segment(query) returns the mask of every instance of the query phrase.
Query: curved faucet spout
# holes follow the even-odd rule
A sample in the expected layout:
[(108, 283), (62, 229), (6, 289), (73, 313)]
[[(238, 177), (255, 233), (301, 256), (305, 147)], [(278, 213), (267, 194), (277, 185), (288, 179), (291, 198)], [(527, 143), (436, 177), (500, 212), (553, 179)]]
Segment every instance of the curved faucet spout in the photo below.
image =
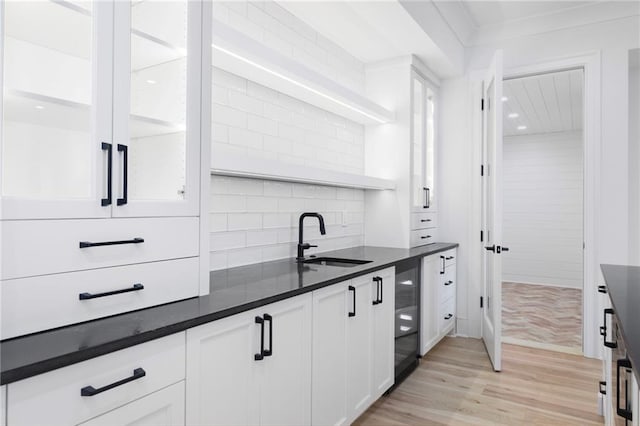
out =
[(296, 261), (304, 261), (304, 250), (308, 249), (312, 247), (316, 247), (318, 246), (308, 244), (303, 242), (303, 222), (306, 217), (314, 217), (318, 218), (319, 222), (321, 236), (326, 234), (324, 219), (321, 214), (317, 213), (306, 212), (301, 214), (299, 220), (299, 240), (297, 250), (297, 254)]

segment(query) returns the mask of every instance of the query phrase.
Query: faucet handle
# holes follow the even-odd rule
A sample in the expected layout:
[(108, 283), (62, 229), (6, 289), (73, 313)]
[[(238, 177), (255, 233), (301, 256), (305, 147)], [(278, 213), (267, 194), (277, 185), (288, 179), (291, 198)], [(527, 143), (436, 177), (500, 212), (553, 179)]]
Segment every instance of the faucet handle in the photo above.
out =
[(312, 245), (308, 243), (305, 243), (302, 245), (304, 249), (308, 249), (314, 247), (319, 247), (316, 245)]

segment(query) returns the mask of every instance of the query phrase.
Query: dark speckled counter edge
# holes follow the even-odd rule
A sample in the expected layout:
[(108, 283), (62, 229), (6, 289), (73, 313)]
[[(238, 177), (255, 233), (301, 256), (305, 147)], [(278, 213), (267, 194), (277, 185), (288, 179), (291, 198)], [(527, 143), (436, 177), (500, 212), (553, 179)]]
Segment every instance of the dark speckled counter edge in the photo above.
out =
[[(458, 243), (441, 243), (433, 245), (433, 250), (426, 246), (421, 250), (412, 249), (413, 253), (398, 259), (386, 262), (375, 262), (368, 267), (360, 268), (354, 272), (348, 272), (314, 284), (300, 288), (286, 291), (250, 302), (167, 325), (160, 328), (118, 338), (102, 344), (98, 344), (17, 367), (0, 371), (0, 385), (4, 385), (84, 361), (176, 333), (201, 325), (306, 293), (378, 270), (393, 266), (406, 260), (424, 257), (458, 247)], [(15, 339), (0, 342), (0, 356), (3, 345)], [(100, 319), (91, 322), (96, 324), (105, 320)], [(44, 334), (54, 332), (52, 330), (36, 334)], [(149, 311), (160, 307), (152, 307), (144, 310)], [(71, 325), (63, 328), (75, 327), (78, 325)], [(2, 367), (0, 358), (0, 368)]]

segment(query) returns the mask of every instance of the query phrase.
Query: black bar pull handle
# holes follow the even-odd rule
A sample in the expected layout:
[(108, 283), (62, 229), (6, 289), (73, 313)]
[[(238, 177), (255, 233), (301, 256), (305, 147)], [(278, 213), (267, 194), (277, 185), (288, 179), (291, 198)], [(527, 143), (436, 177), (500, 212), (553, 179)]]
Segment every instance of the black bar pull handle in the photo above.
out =
[(425, 197), (425, 201), (423, 207), (424, 208), (430, 208), (430, 189), (427, 187), (423, 187)]
[(79, 294), (79, 300), (86, 300), (104, 297), (119, 294), (130, 292), (143, 290), (144, 286), (140, 283), (135, 283), (132, 287), (124, 289), (110, 291), (101, 293), (97, 293), (93, 294), (86, 292)]
[(440, 273), (441, 275), (445, 273), (445, 269), (446, 265), (445, 262), (445, 258), (444, 256), (440, 256), (441, 262), (441, 268)]
[(130, 240), (109, 241), (103, 242), (91, 242), (83, 241), (79, 242), (79, 248), (85, 248), (103, 246), (118, 245), (131, 244), (135, 244), (144, 243), (144, 239), (137, 237)]
[(449, 285), (453, 284), (453, 281), (451, 280), (448, 281), (444, 283), (445, 286), (449, 286)]
[(623, 358), (625, 359), (617, 359), (616, 372), (617, 381), (616, 390), (616, 410), (618, 415), (630, 421), (632, 420), (632, 411), (626, 408), (626, 406), (628, 399), (628, 385), (625, 379), (625, 406), (623, 409), (620, 405), (620, 386), (621, 382), (620, 377), (620, 370), (623, 368), (627, 369), (631, 369), (632, 367), (629, 359)]
[(376, 276), (371, 279), (376, 283), (376, 297), (372, 304), (375, 305), (377, 305), (381, 303), (380, 288), (380, 282), (381, 278)]
[(112, 167), (113, 163), (112, 154), (112, 144), (103, 142), (101, 144), (101, 148), (103, 151), (107, 151), (107, 197), (101, 199), (101, 206), (107, 206), (112, 204)]
[(607, 292), (606, 286), (602, 285), (598, 286), (598, 292), (601, 293), (606, 294)]
[(419, 221), (423, 223), (427, 222), (431, 222), (431, 219), (422, 219)]
[(446, 260), (450, 260), (454, 259), (454, 256), (449, 256), (444, 259)]
[(603, 395), (606, 395), (606, 381), (599, 381), (599, 393)]
[(81, 388), (81, 396), (86, 397), (90, 397), (109, 390), (122, 385), (139, 379), (146, 376), (145, 370), (141, 368), (137, 368), (133, 370), (133, 375), (124, 379), (118, 381), (97, 389), (92, 386), (88, 386)]
[(450, 313), (448, 314), (443, 318), (446, 320), (448, 320), (452, 318), (453, 316), (454, 315)]
[(254, 359), (255, 361), (259, 361), (264, 359), (264, 320), (261, 316), (256, 316), (255, 318), (255, 322), (256, 324), (260, 324), (261, 328), (260, 348), (260, 352), (255, 354), (254, 355)]
[(356, 315), (356, 290), (354, 286), (348, 286), (348, 291), (353, 291), (353, 301), (352, 303), (353, 311), (348, 313), (348, 317), (355, 317)]
[(384, 291), (383, 288), (383, 279), (382, 277), (378, 277), (380, 289), (379, 303), (382, 304), (383, 302), (383, 295)]
[(122, 194), (122, 198), (117, 198), (117, 205), (119, 206), (124, 205), (128, 203), (128, 145), (118, 144), (117, 147), (118, 152), (123, 152), (123, 179)]
[(272, 356), (273, 354), (273, 318), (272, 316), (268, 314), (264, 314), (263, 316), (265, 324), (268, 320), (269, 324), (269, 349), (265, 349), (263, 353), (265, 357)]
[(427, 235), (425, 236), (421, 236), (421, 239), (425, 239), (433, 237), (431, 235)]
[(606, 308), (608, 309), (604, 309), (604, 316), (603, 314), (604, 320), (603, 327), (601, 327), (601, 334), (604, 338), (604, 344), (606, 347), (614, 349), (617, 348), (617, 342), (615, 341), (608, 341), (607, 338), (607, 315), (612, 315), (614, 314), (614, 310), (610, 308)]

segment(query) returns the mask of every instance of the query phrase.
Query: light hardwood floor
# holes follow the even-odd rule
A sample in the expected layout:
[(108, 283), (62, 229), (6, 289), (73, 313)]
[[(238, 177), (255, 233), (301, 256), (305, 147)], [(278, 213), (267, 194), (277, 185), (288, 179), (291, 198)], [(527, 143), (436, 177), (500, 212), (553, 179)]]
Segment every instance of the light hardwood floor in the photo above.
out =
[(476, 339), (447, 337), (426, 355), (418, 368), (390, 395), (380, 399), (353, 424), (360, 426), (372, 425), (603, 425), (603, 418), (597, 414), (597, 385), (601, 370), (601, 361), (574, 355), (512, 345), (503, 345), (503, 372), (493, 372), (481, 340)]

